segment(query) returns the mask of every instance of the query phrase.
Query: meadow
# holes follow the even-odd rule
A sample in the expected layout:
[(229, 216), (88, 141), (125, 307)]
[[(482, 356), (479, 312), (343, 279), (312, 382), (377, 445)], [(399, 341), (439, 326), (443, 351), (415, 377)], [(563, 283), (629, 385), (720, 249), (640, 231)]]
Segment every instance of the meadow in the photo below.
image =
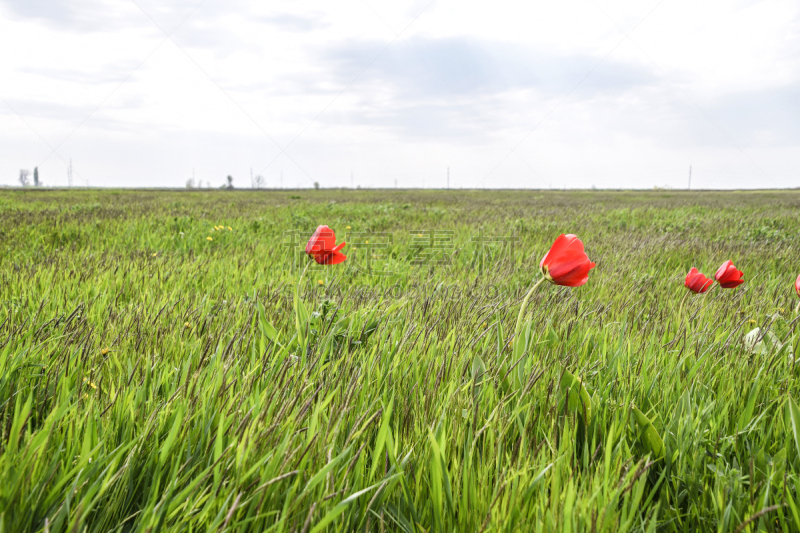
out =
[[(800, 353), (800, 331), (794, 280), (800, 272), (800, 191), (713, 192), (304, 190), (300, 191), (22, 190), (0, 190), (0, 532), (215, 531), (317, 532), (322, 531), (670, 531), (800, 531), (800, 401), (794, 355)], [(586, 285), (575, 288), (544, 284), (532, 295), (518, 338), (513, 335), (522, 299), (539, 275), (539, 261), (562, 232), (578, 234), (595, 266)], [(743, 286), (693, 295), (684, 288), (684, 276), (693, 265), (709, 276), (728, 258), (745, 274)], [(341, 265), (311, 264), (302, 249), (319, 223), (333, 227), (348, 259)], [(766, 342), (755, 353), (741, 339), (757, 326)]]

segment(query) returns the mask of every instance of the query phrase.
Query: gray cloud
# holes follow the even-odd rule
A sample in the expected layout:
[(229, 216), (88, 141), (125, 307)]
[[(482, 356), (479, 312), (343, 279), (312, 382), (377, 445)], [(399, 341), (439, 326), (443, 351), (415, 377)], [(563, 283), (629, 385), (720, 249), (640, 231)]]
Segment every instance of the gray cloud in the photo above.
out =
[(123, 21), (118, 10), (110, 9), (100, 0), (0, 0), (0, 4), (13, 16), (20, 18), (36, 19), (55, 27), (76, 29), (83, 31), (105, 31), (123, 26)]
[(19, 73), (32, 74), (59, 81), (93, 86), (105, 83), (121, 83), (134, 69), (139, 64), (131, 60), (127, 60), (111, 64), (107, 64), (95, 69), (56, 68), (31, 66), (19, 69)]
[(297, 32), (308, 32), (317, 29), (323, 28), (329, 26), (319, 18), (301, 16), (285, 13), (281, 13), (273, 16), (265, 17), (259, 20), (265, 23), (279, 27), (286, 30)]
[[(448, 39), (415, 39), (395, 44), (378, 57), (362, 77), (391, 84), (406, 97), (449, 97), (455, 95), (487, 95), (523, 88), (535, 89), (547, 93), (566, 93), (599, 63), (599, 58), (592, 56), (560, 55), (534, 50), (508, 43), (489, 43), (463, 38)], [(649, 68), (607, 60), (580, 88), (585, 92), (614, 92), (652, 83), (656, 78)], [(328, 55), (342, 81), (355, 76), (384, 48), (385, 43), (350, 43), (334, 48)]]
[(165, 32), (170, 33), (179, 27), (183, 30), (187, 21), (200, 17), (206, 17), (212, 20), (224, 14), (237, 12), (237, 8), (241, 7), (242, 0), (230, 0), (223, 4), (200, 0), (172, 0), (169, 4), (156, 0), (138, 0), (122, 3), (105, 0), (0, 0), (0, 4), (14, 17), (39, 20), (50, 26), (62, 29), (82, 31), (113, 31), (123, 28), (150, 28), (155, 32), (160, 32), (158, 25)]
[[(322, 120), (342, 120), (392, 130), (402, 136), (421, 138), (446, 138), (459, 142), (484, 142), (502, 129), (512, 127), (532, 128), (543, 115), (572, 90), (569, 97), (558, 109), (559, 113), (572, 106), (582, 106), (595, 121), (594, 127), (574, 135), (597, 135), (599, 130), (626, 132), (632, 137), (647, 137), (675, 147), (698, 146), (743, 146), (759, 133), (754, 144), (763, 136), (776, 137), (779, 145), (793, 145), (800, 141), (800, 84), (769, 90), (732, 92), (708, 101), (688, 97), (650, 64), (614, 61), (613, 56), (600, 63), (599, 57), (583, 55), (563, 55), (528, 49), (514, 44), (481, 42), (468, 39), (412, 39), (386, 49), (356, 81), (352, 90), (360, 95), (358, 105), (344, 116), (331, 113)], [(341, 44), (327, 54), (339, 84), (346, 85), (380, 53), (385, 44), (367, 42)], [(514, 90), (528, 96), (531, 108), (543, 109), (538, 119), (525, 118), (526, 110), (512, 110), (506, 96)], [(380, 88), (380, 94), (370, 93), (370, 87)], [(547, 120), (557, 120), (558, 112)]]
[[(533, 50), (507, 43), (490, 43), (467, 39), (412, 39), (385, 50), (356, 81), (361, 98), (358, 107), (347, 115), (347, 121), (396, 130), (400, 135), (424, 138), (450, 138), (459, 142), (483, 142), (495, 132), (515, 125), (508, 115), (519, 115), (523, 110), (510, 109), (507, 94), (522, 91), (530, 96), (531, 107), (544, 104), (553, 99), (560, 99), (574, 89), (572, 99), (614, 99), (628, 91), (655, 85), (658, 77), (647, 67), (608, 60), (596, 68), (599, 58), (583, 55), (560, 55)], [(338, 82), (344, 86), (359, 74), (381, 51), (385, 44), (369, 42), (340, 45), (327, 54)], [(371, 94), (370, 87), (380, 88), (380, 95)], [(331, 114), (323, 120), (336, 120), (338, 116)], [(576, 87), (590, 71), (592, 74)]]
[(800, 142), (800, 82), (789, 86), (773, 89), (754, 91), (742, 91), (724, 95), (704, 105), (707, 113), (740, 147), (752, 142), (755, 146), (768, 139), (772, 146), (791, 146)]

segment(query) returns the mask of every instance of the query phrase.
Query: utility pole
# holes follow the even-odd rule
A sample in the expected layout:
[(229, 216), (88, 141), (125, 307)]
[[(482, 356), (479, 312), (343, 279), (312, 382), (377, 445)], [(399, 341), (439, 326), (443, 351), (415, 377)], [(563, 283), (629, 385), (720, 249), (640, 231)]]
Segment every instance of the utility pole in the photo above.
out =
[(451, 188), (450, 187), (450, 178), (449, 165), (447, 168), (447, 189)]
[(72, 168), (72, 161), (70, 157), (69, 164), (69, 165), (67, 169), (68, 187), (72, 187), (73, 183), (72, 176), (73, 173)]
[(692, 165), (690, 163), (689, 173), (688, 184), (688, 188), (690, 191), (691, 187), (691, 181), (692, 169)]
[(350, 180), (350, 188), (353, 189), (354, 180), (354, 176), (353, 171), (351, 171)]
[(395, 179), (394, 181), (395, 189), (399, 188), (398, 187), (398, 182), (396, 178)]
[(252, 167), (250, 167), (251, 184), (251, 188), (255, 188), (255, 184), (254, 180), (253, 171)]
[(280, 188), (283, 189), (283, 172), (281, 169), (280, 174)]

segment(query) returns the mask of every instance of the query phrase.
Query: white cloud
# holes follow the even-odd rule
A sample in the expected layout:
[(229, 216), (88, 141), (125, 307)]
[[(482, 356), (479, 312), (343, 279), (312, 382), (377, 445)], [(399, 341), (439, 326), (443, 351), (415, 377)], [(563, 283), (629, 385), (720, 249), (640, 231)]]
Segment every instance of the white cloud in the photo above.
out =
[(263, 3), (241, 0), (225, 3), (195, 0), (115, 2), (106, 1), (0, 0), (0, 75), (0, 184), (13, 184), (20, 168), (38, 166), (46, 184), (66, 185), (65, 161), (73, 158), (76, 174), (93, 185), (136, 186), (182, 186), (194, 167), (197, 178), (218, 185), (230, 173), (239, 185), (249, 183), (249, 169), (264, 172), (269, 185), (302, 186), (350, 186), (350, 171), (362, 186), (444, 186), (447, 166), (454, 186), (545, 187), (619, 187), (684, 186), (689, 163), (694, 164), (693, 184), (721, 187), (800, 186), (795, 154), (800, 146), (800, 5), (784, 0), (693, 3), (686, 0), (631, 2), (587, 0), (552, 3), (456, 1)]

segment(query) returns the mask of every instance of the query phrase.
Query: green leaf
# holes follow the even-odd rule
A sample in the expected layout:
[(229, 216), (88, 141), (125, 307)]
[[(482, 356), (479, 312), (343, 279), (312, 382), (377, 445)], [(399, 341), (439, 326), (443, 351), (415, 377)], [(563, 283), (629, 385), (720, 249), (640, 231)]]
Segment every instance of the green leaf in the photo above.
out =
[(319, 521), (311, 531), (311, 533), (316, 533), (322, 530), (332, 521), (338, 516), (353, 502), (361, 496), (369, 492), (383, 484), (387, 483), (403, 474), (401, 473), (397, 473), (382, 481), (352, 494), (338, 504)]
[(633, 413), (635, 421), (639, 429), (639, 438), (645, 450), (652, 454), (654, 458), (659, 459), (665, 456), (665, 445), (651, 421), (635, 405), (631, 405), (631, 409)]
[(277, 336), (277, 331), (272, 324), (267, 321), (265, 317), (265, 311), (263, 306), (259, 301), (258, 306), (259, 320), (259, 324), (262, 334), (266, 337), (272, 342), (276, 342)]
[(15, 404), (15, 410), (13, 422), (11, 428), (10, 436), (7, 447), (7, 450), (11, 456), (17, 451), (18, 441), (23, 428), (24, 423), (27, 421), (31, 408), (33, 397), (31, 393), (21, 410), (20, 409), (21, 401), (17, 400)]
[(476, 354), (473, 359), (472, 366), (472, 373), (476, 396), (480, 395), (482, 384), (484, 380), (486, 372), (486, 367), (483, 361), (480, 356)]
[(181, 427), (184, 415), (185, 408), (182, 404), (178, 408), (173, 425), (162, 447), (158, 462), (162, 465), (164, 464), (168, 456), (174, 442)]
[(386, 440), (386, 435), (389, 430), (389, 424), (391, 419), (393, 404), (393, 398), (392, 398), (383, 413), (382, 418), (381, 426), (377, 435), (375, 447), (373, 453), (373, 464), (371, 468), (370, 478), (374, 477), (380, 463), (381, 464), (383, 447)]
[(305, 357), (305, 329), (308, 322), (308, 313), (306, 308), (300, 297), (300, 292), (301, 280), (298, 280), (295, 289), (294, 300), (295, 322), (297, 337), (303, 350), (303, 357)]
[(328, 473), (332, 469), (346, 457), (350, 454), (353, 446), (348, 446), (347, 448), (329, 462), (312, 477), (302, 491), (301, 496), (306, 494), (313, 489), (322, 481), (323, 481)]
[(362, 340), (365, 341), (376, 331), (380, 323), (380, 319), (372, 319), (365, 326), (363, 331)]
[(584, 417), (584, 422), (588, 428), (592, 417), (592, 410), (591, 399), (585, 386), (581, 380), (565, 369), (564, 368), (560, 383), (560, 387), (563, 394), (567, 396), (568, 406), (571, 411), (578, 410)]
[(486, 368), (484, 363), (480, 356), (476, 354), (473, 359), (472, 367), (473, 377), (474, 378), (482, 377), (486, 372)]
[(800, 457), (800, 409), (790, 395), (787, 402), (788, 424), (791, 429), (798, 455)]

